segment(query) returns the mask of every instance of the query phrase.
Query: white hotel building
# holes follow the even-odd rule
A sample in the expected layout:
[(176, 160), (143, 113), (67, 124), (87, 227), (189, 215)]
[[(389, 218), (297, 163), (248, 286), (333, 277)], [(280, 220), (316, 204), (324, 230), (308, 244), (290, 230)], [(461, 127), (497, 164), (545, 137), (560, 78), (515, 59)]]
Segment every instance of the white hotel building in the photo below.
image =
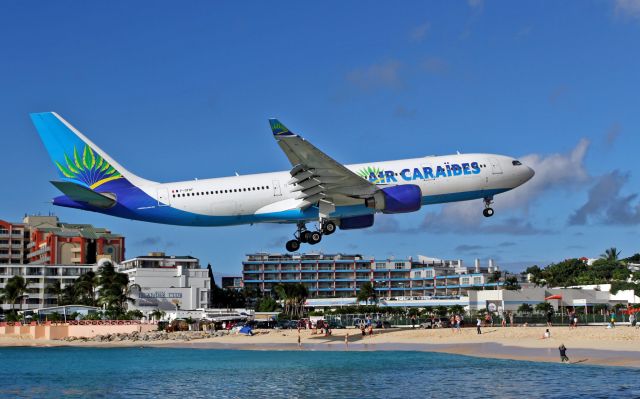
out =
[(146, 314), (160, 308), (165, 311), (190, 310), (208, 307), (211, 284), (207, 268), (200, 268), (199, 259), (189, 256), (166, 256), (163, 252), (159, 252), (123, 261), (118, 269), (129, 276), (131, 291), (130, 297), (134, 298), (134, 303), (129, 305), (129, 309), (137, 309)]

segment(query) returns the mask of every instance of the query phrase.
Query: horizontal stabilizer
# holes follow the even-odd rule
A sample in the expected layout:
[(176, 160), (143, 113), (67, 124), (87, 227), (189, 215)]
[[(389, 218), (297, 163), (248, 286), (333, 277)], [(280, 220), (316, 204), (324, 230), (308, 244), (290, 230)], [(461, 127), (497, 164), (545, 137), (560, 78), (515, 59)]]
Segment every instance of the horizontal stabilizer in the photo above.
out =
[(100, 208), (109, 208), (116, 204), (116, 200), (106, 195), (94, 191), (86, 187), (71, 182), (57, 181), (51, 181), (52, 184), (73, 201), (85, 203)]

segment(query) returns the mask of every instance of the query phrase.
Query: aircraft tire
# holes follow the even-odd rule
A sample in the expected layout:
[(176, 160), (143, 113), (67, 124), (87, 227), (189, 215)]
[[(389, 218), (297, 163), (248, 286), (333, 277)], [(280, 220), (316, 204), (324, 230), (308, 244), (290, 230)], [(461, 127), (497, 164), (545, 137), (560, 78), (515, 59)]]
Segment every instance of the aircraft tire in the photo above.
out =
[(288, 252), (294, 252), (300, 249), (300, 241), (296, 240), (291, 240), (286, 243), (286, 248)]
[(300, 232), (300, 242), (304, 243), (308, 243), (310, 240), (311, 232), (307, 230)]
[(485, 217), (489, 217), (493, 216), (494, 212), (495, 211), (491, 208), (486, 208), (483, 210), (483, 214)]
[(313, 231), (315, 232), (311, 232), (308, 243), (312, 245), (314, 245), (320, 242), (322, 238), (322, 234), (318, 231)]
[(334, 222), (330, 221), (327, 221), (323, 224), (322, 231), (324, 235), (328, 235), (333, 234), (336, 230), (336, 225)]

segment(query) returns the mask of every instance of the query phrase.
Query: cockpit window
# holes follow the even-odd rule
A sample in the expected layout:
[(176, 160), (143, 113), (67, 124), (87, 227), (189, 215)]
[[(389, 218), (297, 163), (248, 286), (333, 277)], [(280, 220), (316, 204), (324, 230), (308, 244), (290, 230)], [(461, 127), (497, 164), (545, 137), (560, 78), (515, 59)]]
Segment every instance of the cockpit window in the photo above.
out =
[(512, 165), (517, 166), (522, 165), (522, 163), (521, 162), (517, 160), (513, 160), (512, 163)]

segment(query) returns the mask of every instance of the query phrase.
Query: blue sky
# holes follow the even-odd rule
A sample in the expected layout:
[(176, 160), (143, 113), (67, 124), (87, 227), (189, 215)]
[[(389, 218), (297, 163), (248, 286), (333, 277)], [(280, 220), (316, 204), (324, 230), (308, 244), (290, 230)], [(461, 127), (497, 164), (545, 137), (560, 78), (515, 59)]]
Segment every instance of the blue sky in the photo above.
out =
[(481, 217), (482, 202), (427, 207), (415, 214), (379, 217), (373, 229), (336, 233), (312, 249), (399, 258), (417, 254), (466, 260), (494, 258), (511, 270), (577, 256), (597, 256), (608, 246), (617, 246), (627, 256), (639, 251), (640, 200), (636, 157), (640, 146), (639, 77), (640, 1), (471, 1), (402, 2), (402, 7), (361, 2), (245, 2), (241, 7), (232, 2), (107, 2), (6, 2), (0, 15), (0, 107), (4, 173), (0, 219), (19, 220), (26, 213), (56, 213), (62, 220), (102, 225), (126, 236), (128, 257), (154, 250), (197, 256), (223, 274), (238, 273), (245, 252), (281, 250), (294, 229), (290, 226), (248, 226), (221, 228), (196, 228), (153, 225), (51, 206), (48, 201), (58, 193), (48, 182), (57, 176), (27, 114), (31, 112), (57, 111), (128, 169), (151, 180), (167, 181), (289, 169), (287, 160), (272, 138), (266, 118), (275, 117), (344, 164), (462, 152), (491, 152), (521, 157), (536, 168), (536, 177), (525, 186), (495, 199), (496, 214), (490, 221)]

